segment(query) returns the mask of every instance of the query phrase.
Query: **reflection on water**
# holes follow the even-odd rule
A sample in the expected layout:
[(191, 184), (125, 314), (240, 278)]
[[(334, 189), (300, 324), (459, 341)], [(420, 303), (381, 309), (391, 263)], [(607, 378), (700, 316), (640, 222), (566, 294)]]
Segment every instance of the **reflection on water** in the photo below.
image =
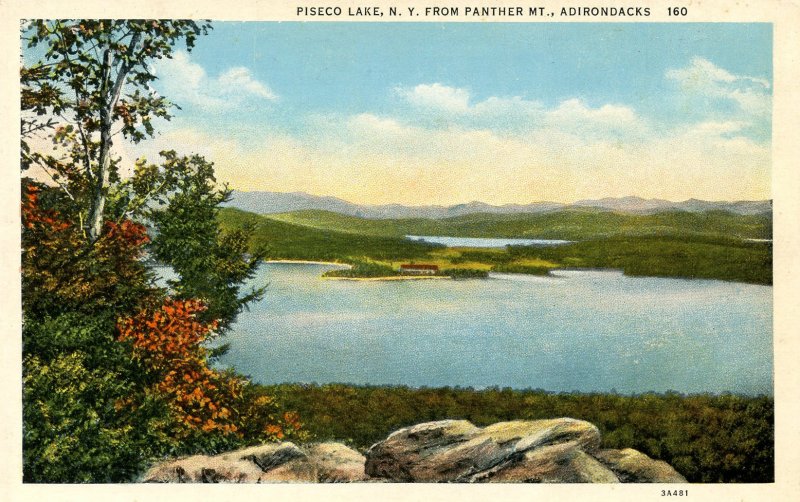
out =
[(568, 244), (574, 241), (563, 240), (543, 239), (503, 238), (479, 238), (459, 237), (437, 236), (422, 236), (406, 235), (407, 240), (422, 241), (435, 244), (441, 244), (450, 247), (467, 247), (490, 248), (502, 248), (511, 245), (538, 246), (554, 246)]
[(230, 352), (220, 360), (263, 383), (294, 382), (344, 382), (364, 384), (402, 384), (414, 386), (508, 386), (516, 388), (540, 388), (552, 391), (617, 391), (627, 393), (650, 391), (772, 393), (772, 287), (713, 281), (626, 277), (615, 271), (560, 271), (557, 278), (494, 274), (489, 280), (364, 282), (322, 280), (319, 275), (329, 267), (322, 265), (266, 264), (259, 269), (258, 283), (270, 282), (265, 299), (242, 314), (226, 341), (231, 343)]

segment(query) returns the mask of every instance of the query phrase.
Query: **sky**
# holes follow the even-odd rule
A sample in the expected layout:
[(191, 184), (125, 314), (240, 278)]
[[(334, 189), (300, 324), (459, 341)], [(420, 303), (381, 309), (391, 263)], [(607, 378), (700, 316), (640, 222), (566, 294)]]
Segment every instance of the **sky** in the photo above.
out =
[(215, 163), (218, 177), (238, 190), (296, 191), (339, 197), (356, 203), (453, 204), (476, 200), (496, 204), (629, 196), (670, 199), (749, 200), (770, 198), (772, 71), (772, 29), (770, 24), (687, 23), (683, 24), (585, 23), (385, 23), (215, 22), (211, 34), (200, 38), (191, 53), (183, 49), (155, 65), (156, 90), (180, 106), (171, 122), (158, 124), (159, 137), (135, 147), (124, 146), (122, 158), (144, 156), (153, 161), (161, 148), (202, 154)]

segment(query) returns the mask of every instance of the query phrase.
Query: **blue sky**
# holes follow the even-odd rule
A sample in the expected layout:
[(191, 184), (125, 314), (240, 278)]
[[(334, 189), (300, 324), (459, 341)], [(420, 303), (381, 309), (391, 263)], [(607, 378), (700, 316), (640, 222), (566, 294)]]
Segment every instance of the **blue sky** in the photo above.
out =
[(475, 199), (500, 203), (631, 195), (668, 198), (751, 199), (769, 197), (772, 75), (772, 30), (770, 24), (411, 23), (216, 23), (211, 34), (198, 40), (195, 50), (158, 64), (156, 89), (182, 107), (157, 141), (129, 155), (147, 154), (166, 146), (203, 153), (216, 162), (222, 178), (243, 190), (303, 191), (366, 203), (458, 203)]

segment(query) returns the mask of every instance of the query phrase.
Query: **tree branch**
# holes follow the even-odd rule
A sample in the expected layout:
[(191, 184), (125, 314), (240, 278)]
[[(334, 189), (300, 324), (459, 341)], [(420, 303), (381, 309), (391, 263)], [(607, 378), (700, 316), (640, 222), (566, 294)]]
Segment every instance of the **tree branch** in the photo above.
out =
[(152, 195), (161, 191), (167, 183), (167, 179), (164, 179), (161, 184), (147, 192), (144, 196), (136, 197), (137, 203), (131, 206), (130, 201), (126, 203), (125, 208), (117, 222), (120, 223), (125, 216), (141, 207), (148, 199)]
[(49, 119), (46, 123), (38, 123), (38, 125), (32, 125), (25, 129), (25, 124), (35, 124), (35, 121), (27, 121), (23, 120), (21, 126), (21, 134), (23, 137), (28, 136), (35, 132), (48, 128), (54, 127), (56, 123), (53, 119)]
[(24, 152), (21, 154), (31, 162), (39, 166), (48, 176), (55, 183), (60, 187), (73, 202), (75, 202), (75, 198), (66, 186), (59, 181), (55, 178), (46, 164), (42, 163), (39, 159)]

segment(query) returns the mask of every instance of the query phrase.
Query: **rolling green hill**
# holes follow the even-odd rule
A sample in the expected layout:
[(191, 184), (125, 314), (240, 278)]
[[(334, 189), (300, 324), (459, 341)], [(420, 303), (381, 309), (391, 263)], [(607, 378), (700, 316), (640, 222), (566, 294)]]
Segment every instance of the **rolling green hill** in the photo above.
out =
[(389, 260), (423, 258), (431, 251), (441, 246), (411, 241), (403, 238), (349, 233), (314, 228), (285, 222), (232, 208), (223, 208), (218, 215), (223, 229), (253, 226), (254, 232), (251, 241), (251, 248), (266, 248), (270, 259), (289, 259), (335, 261), (348, 262), (355, 258), (369, 258), (375, 260)]
[(444, 236), (530, 238), (580, 240), (604, 238), (615, 236), (673, 235), (767, 239), (772, 237), (772, 219), (769, 213), (757, 215), (739, 215), (722, 211), (712, 211), (700, 213), (673, 211), (648, 215), (639, 215), (593, 210), (571, 209), (547, 213), (503, 214), (478, 213), (439, 220), (427, 219), (366, 219), (318, 210), (308, 210), (264, 216), (274, 220), (319, 229), (359, 234), (401, 237), (405, 235), (437, 235)]
[[(255, 247), (267, 246), (269, 258), (334, 261), (354, 264), (361, 263), (364, 270), (396, 270), (402, 262), (415, 261), (436, 264), (446, 275), (450, 269), (476, 275), (483, 271), (540, 274), (559, 268), (621, 268), (627, 275), (716, 279), (762, 284), (772, 284), (772, 243), (747, 240), (771, 238), (771, 215), (742, 216), (725, 212), (687, 213), (670, 212), (651, 215), (629, 215), (607, 212), (570, 210), (546, 214), (504, 215), (475, 214), (442, 220), (369, 220), (320, 211), (301, 211), (269, 217), (226, 207), (219, 215), (223, 228), (254, 227), (251, 245)], [(528, 237), (576, 240), (571, 244), (553, 247), (510, 246), (504, 249), (467, 248), (450, 248), (404, 239), (405, 234), (483, 237)]]

